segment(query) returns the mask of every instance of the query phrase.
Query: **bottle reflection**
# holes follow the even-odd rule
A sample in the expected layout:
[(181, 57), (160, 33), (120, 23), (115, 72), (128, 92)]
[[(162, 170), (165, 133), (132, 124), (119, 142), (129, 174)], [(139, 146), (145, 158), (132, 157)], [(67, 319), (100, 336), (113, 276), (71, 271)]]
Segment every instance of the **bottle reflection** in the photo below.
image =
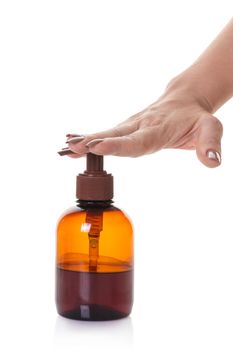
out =
[(107, 321), (91, 322), (72, 320), (59, 316), (57, 316), (54, 332), (54, 345), (59, 349), (67, 349), (68, 346), (80, 347), (81, 345), (85, 349), (95, 349), (95, 350), (108, 348), (112, 350), (116, 349), (120, 350), (129, 349), (133, 349), (133, 325), (131, 317), (127, 317), (119, 320)]

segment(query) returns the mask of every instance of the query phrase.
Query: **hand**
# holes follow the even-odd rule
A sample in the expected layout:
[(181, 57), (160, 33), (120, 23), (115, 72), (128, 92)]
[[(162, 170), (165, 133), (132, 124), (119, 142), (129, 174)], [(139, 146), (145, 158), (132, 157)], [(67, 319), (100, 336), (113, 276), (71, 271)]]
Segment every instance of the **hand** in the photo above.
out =
[(70, 156), (76, 158), (90, 152), (100, 155), (110, 155), (136, 157), (155, 152), (165, 148), (174, 148), (190, 150), (196, 149), (198, 159), (205, 165), (209, 167), (215, 167), (221, 164), (221, 148), (222, 126), (221, 122), (211, 114), (211, 109), (207, 101), (203, 96), (197, 96), (191, 91), (183, 87), (179, 81), (172, 81), (168, 86), (164, 94), (155, 102), (142, 111), (124, 121), (112, 129), (89, 135), (79, 138), (68, 135), (68, 140), (69, 148), (77, 154)]

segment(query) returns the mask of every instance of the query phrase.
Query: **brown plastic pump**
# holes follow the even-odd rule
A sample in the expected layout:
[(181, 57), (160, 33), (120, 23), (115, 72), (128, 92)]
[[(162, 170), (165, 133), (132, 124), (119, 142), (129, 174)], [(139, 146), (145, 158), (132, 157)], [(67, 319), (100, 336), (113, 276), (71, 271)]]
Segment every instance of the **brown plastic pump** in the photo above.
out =
[(97, 201), (111, 200), (113, 197), (113, 177), (111, 174), (107, 174), (103, 169), (103, 156), (97, 155), (88, 152), (87, 157), (87, 162), (86, 171), (82, 174), (77, 175), (76, 197), (81, 200), (92, 200), (90, 201), (99, 200)]
[(103, 170), (103, 157), (88, 152), (86, 170), (77, 176), (76, 187), (77, 206), (70, 209), (61, 216), (57, 228), (57, 249), (56, 300), (57, 310), (60, 315), (70, 318), (82, 320), (110, 320), (125, 317), (131, 312), (133, 300), (133, 229), (128, 217), (119, 209), (112, 205), (113, 191), (113, 176)]

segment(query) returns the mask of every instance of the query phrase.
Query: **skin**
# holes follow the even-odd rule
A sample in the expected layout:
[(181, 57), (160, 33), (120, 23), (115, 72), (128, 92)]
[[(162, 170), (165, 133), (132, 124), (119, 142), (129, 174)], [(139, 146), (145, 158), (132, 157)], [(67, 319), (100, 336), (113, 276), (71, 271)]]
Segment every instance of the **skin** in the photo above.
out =
[[(196, 150), (197, 158), (205, 165), (212, 168), (220, 165), (221, 141), (223, 130), (221, 122), (213, 115), (223, 104), (233, 96), (233, 19), (223, 30), (198, 59), (186, 70), (170, 81), (165, 91), (160, 98), (142, 111), (124, 121), (111, 129), (88, 135), (81, 141), (72, 142), (72, 136), (68, 136), (68, 146), (75, 154), (69, 156), (75, 158), (80, 157), (89, 152), (101, 155), (110, 155), (136, 157), (155, 152), (165, 148), (174, 148), (190, 150)], [(90, 143), (94, 140), (99, 141)], [(212, 151), (212, 157), (209, 156)]]

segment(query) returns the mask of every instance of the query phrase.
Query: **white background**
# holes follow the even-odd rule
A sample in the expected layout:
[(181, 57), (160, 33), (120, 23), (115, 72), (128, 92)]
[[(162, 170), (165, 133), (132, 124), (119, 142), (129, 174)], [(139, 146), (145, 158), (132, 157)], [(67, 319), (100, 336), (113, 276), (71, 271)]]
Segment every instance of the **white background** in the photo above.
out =
[(232, 201), (233, 102), (229, 102), (216, 114), (224, 123), (223, 164), (217, 169), (205, 168), (191, 151), (169, 150), (135, 159), (109, 157), (105, 159), (106, 169), (115, 175), (115, 203), (129, 214), (135, 227), (135, 302), (131, 317), (118, 321), (98, 323), (71, 321), (57, 316), (54, 301), (55, 228), (57, 219), (63, 211), (75, 202), (75, 175), (84, 169), (84, 159), (76, 160), (59, 157), (56, 153), (64, 144), (66, 132), (90, 133), (111, 127), (150, 104), (162, 93), (169, 80), (192, 63), (229, 20), (232, 14), (232, 1), (130, 1), (24, 0), (18, 1), (0, 0), (0, 113), (1, 173), (0, 289), (1, 349), (141, 349), (146, 346), (150, 349), (232, 349), (233, 303), (233, 238)]

